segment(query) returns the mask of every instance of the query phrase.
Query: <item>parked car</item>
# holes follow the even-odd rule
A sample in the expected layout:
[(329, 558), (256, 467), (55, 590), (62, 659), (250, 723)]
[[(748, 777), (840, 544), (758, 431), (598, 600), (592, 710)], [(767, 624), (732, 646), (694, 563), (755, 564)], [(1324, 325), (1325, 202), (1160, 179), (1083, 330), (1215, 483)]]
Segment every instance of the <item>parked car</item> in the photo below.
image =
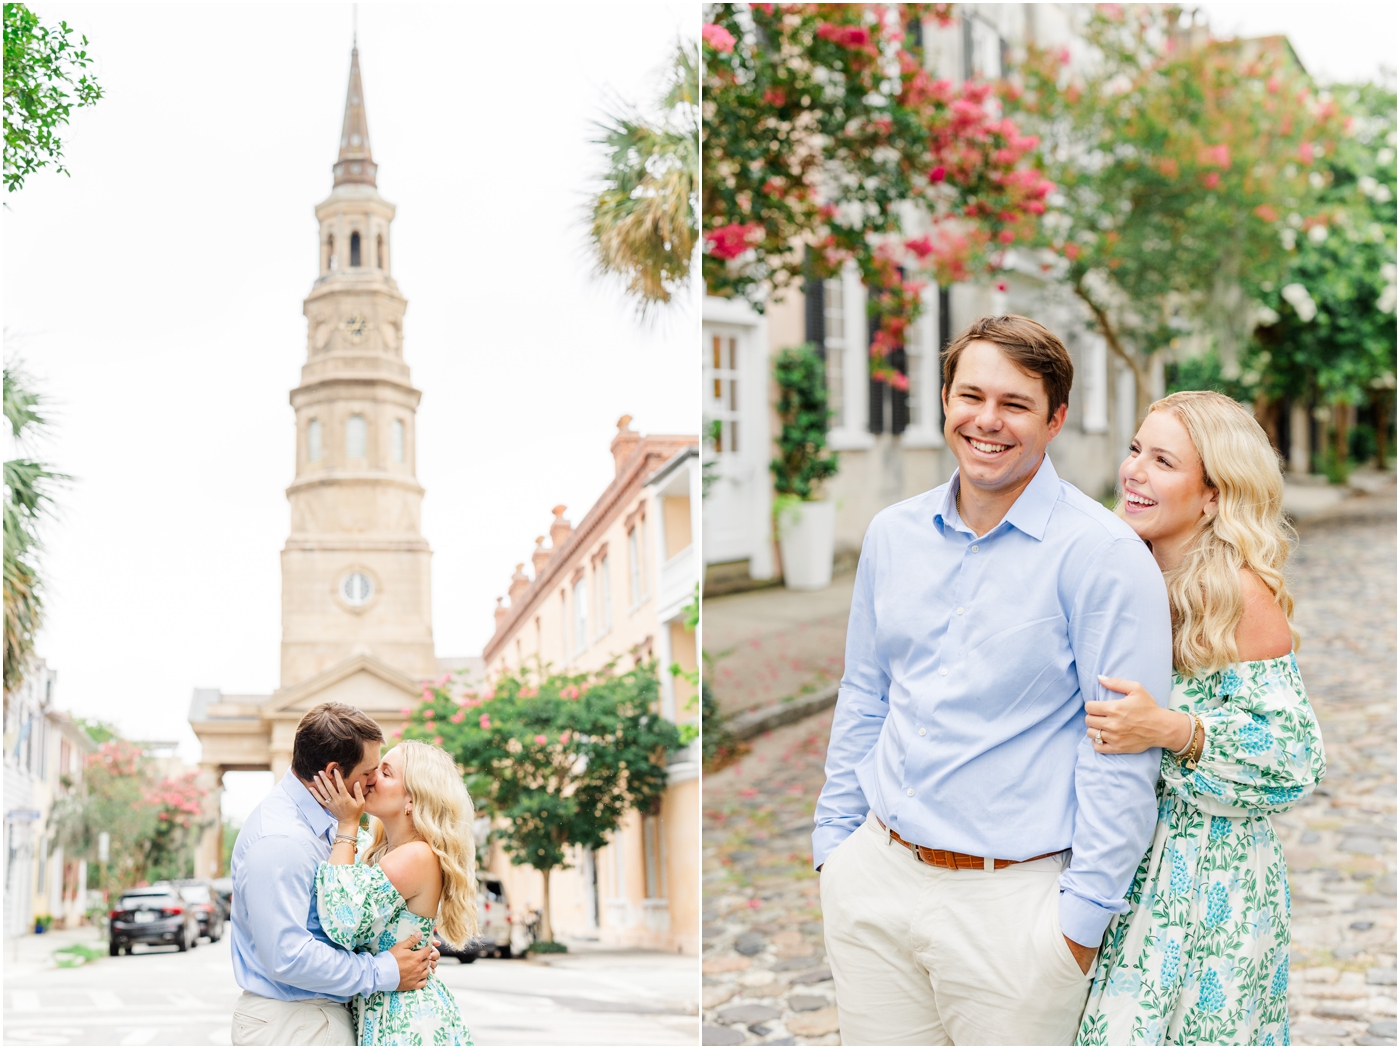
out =
[(181, 897), (195, 910), (199, 928), (199, 935), (207, 937), (210, 943), (218, 942), (223, 934), (226, 917), (222, 902), (210, 883), (206, 880), (188, 879), (171, 883), (176, 889)]
[(130, 954), (134, 943), (174, 946), (182, 953), (197, 945), (199, 926), (196, 910), (183, 899), (174, 886), (163, 885), (124, 890), (110, 911), (109, 954), (114, 956), (124, 952)]
[(233, 881), (231, 877), (223, 877), (211, 880), (210, 884), (222, 904), (224, 916), (226, 921), (232, 916)]
[(512, 954), (512, 928), (509, 904), (503, 883), (496, 876), (478, 874), (478, 920), (479, 930), (476, 938), (459, 950), (443, 942), (440, 951), (445, 956), (455, 957), (464, 964), (473, 962), (479, 957), (511, 958)]

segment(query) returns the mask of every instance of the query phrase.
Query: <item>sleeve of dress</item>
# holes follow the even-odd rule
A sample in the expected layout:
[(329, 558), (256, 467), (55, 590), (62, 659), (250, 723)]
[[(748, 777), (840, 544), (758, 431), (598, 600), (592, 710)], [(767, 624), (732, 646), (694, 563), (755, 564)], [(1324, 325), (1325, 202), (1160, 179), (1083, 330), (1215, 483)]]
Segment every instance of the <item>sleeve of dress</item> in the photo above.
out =
[(1188, 769), (1175, 756), (1163, 754), (1162, 773), (1164, 788), (1211, 815), (1234, 816), (1284, 811), (1311, 792), (1325, 774), (1326, 762), (1319, 726), (1300, 677), (1294, 657), (1243, 663), (1227, 668), (1221, 679), (1218, 708), (1199, 713), (1205, 726), (1205, 745), (1195, 770)]
[(336, 864), (322, 863), (318, 868), (316, 878), (316, 901), (318, 917), (327, 936), (338, 944), (351, 950), (374, 943), (383, 932), (397, 907), (398, 894), (380, 868), (363, 864)]

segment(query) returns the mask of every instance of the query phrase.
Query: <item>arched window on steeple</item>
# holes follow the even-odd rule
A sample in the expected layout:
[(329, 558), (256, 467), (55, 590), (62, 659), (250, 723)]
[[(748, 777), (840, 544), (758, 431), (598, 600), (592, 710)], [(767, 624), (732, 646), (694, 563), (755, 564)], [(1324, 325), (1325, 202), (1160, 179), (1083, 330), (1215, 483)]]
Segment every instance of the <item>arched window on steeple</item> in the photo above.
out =
[(335, 243), (333, 235), (328, 235), (326, 243), (327, 257), (326, 270), (336, 270), (338, 263), (335, 250)]
[(319, 419), (311, 419), (308, 425), (307, 436), (308, 461), (315, 462), (320, 460), (322, 456), (321, 431), (321, 424)]
[(384, 258), (384, 244), (382, 234), (377, 236), (376, 243), (376, 267), (382, 270), (386, 268)]
[(350, 240), (350, 263), (351, 267), (361, 267), (361, 238), (359, 232), (352, 232)]
[(366, 419), (361, 415), (356, 414), (349, 417), (346, 427), (346, 458), (351, 459), (362, 459), (366, 457), (367, 435)]

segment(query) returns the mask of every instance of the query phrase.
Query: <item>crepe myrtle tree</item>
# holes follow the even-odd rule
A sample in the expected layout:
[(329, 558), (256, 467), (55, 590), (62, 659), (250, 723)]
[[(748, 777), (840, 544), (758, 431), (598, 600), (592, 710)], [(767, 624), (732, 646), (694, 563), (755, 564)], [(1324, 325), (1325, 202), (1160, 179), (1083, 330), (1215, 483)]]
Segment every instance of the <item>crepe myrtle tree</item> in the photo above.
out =
[(908, 381), (889, 361), (920, 312), (922, 281), (931, 275), (942, 283), (966, 279), (998, 260), (1005, 249), (1031, 235), (1052, 184), (1021, 161), (1038, 143), (998, 113), (989, 83), (956, 84), (934, 77), (925, 66), (920, 30), (926, 18), (950, 22), (952, 4), (711, 4), (702, 27), (703, 113), (701, 148), (704, 280), (710, 295), (745, 298), (761, 313), (767, 297), (805, 279), (833, 277), (849, 259), (855, 261), (870, 292), (872, 377), (902, 388)]
[(1132, 370), (1137, 381), (1137, 416), (1144, 416), (1151, 396), (1154, 360), (1163, 350), (1204, 332), (1230, 377), (1239, 376), (1238, 360), (1257, 314), (1258, 295), (1287, 269), (1291, 236), (1285, 216), (1311, 210), (1317, 172), (1335, 150), (1344, 125), (1335, 103), (1316, 90), (1282, 41), (1210, 41), (1179, 7), (1160, 5), (1100, 5), (1082, 27), (1080, 60), (1072, 63), (1070, 49), (1030, 48), (998, 91), (1006, 112), (1041, 140), (1034, 160), (1058, 190), (1050, 196), (1033, 245), (1052, 250), (1041, 266), (1064, 279), (1084, 304), (1112, 353)]
[(683, 746), (677, 726), (659, 714), (659, 683), (655, 663), (645, 663), (623, 674), (567, 675), (546, 672), (502, 677), (488, 693), (466, 695), (459, 704), (446, 689), (447, 679), (425, 686), (421, 705), (405, 711), (410, 720), (402, 736), (434, 742), (454, 755), (479, 813), (505, 822), (497, 833), (512, 861), (536, 868), (543, 880), (541, 937), (553, 941), (550, 907), (550, 872), (567, 868), (570, 848), (601, 849), (629, 811), (652, 812), (658, 805), (667, 785), (666, 754)]

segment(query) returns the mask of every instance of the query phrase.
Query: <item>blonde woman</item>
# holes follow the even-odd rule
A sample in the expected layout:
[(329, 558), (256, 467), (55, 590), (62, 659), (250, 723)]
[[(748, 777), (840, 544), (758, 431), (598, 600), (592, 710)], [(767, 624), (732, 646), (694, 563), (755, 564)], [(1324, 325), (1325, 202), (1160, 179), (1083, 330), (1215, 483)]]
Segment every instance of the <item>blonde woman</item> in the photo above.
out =
[(1173, 688), (1164, 707), (1135, 682), (1101, 679), (1106, 687), (1126, 694), (1120, 701), (1086, 703), (1087, 732), (1100, 754), (1129, 754), (1162, 747), (1158, 825), (1128, 895), (1130, 911), (1113, 919), (1106, 932), (1077, 1041), (1080, 1045), (1288, 1045), (1289, 897), (1285, 860), (1268, 813), (1285, 811), (1313, 789), (1325, 772), (1322, 740), (1292, 653), (1297, 636), (1289, 621), (1293, 605), (1281, 571), (1290, 549), (1281, 509), (1282, 481), (1278, 460), (1261, 428), (1241, 404), (1213, 392), (1177, 392), (1153, 404), (1120, 468), (1121, 514), (1150, 548), (1167, 582), (1173, 626)]
[[(374, 784), (364, 792), (357, 781), (349, 792), (337, 770), (332, 780), (319, 773), (310, 791), (339, 822), (331, 858), (317, 869), (316, 912), (325, 931), (340, 946), (377, 953), (416, 933), (422, 936), (417, 949), (430, 948), (435, 927), (444, 940), (459, 947), (478, 932), (472, 803), (451, 757), (440, 748), (416, 741), (404, 741), (384, 755)], [(472, 1045), (452, 992), (434, 973), (421, 990), (382, 991), (352, 999), (351, 1006), (359, 1045)], [(372, 816), (373, 840), (359, 841), (361, 813)], [(363, 863), (356, 863), (356, 850), (363, 843), (367, 849)]]

